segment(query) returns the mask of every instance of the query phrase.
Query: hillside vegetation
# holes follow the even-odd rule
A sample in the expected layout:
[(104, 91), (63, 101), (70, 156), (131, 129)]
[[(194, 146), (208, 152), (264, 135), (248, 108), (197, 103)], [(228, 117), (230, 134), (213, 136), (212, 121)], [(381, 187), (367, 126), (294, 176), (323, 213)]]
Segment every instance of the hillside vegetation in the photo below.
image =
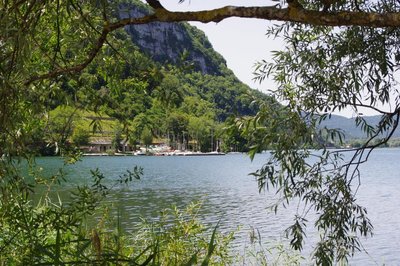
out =
[[(104, 47), (103, 56), (98, 58), (78, 77), (71, 79), (60, 79), (58, 91), (48, 101), (47, 113), (41, 117), (42, 130), (31, 141), (30, 147), (39, 153), (45, 155), (56, 154), (63, 150), (70, 150), (71, 144), (84, 145), (97, 140), (114, 141), (115, 151), (119, 150), (121, 142), (135, 146), (144, 142), (144, 138), (170, 144), (174, 150), (183, 147), (198, 151), (212, 151), (218, 148), (227, 151), (245, 151), (249, 149), (249, 143), (239, 133), (225, 130), (231, 124), (235, 122), (235, 117), (253, 116), (258, 110), (257, 104), (252, 103), (254, 99), (272, 100), (265, 95), (240, 82), (228, 68), (222, 56), (215, 52), (204, 33), (186, 23), (152, 23), (148, 25), (132, 26), (115, 34), (112, 43)], [(146, 10), (142, 7), (129, 6), (129, 15), (137, 15)], [(121, 7), (120, 16), (126, 15), (126, 9)]]

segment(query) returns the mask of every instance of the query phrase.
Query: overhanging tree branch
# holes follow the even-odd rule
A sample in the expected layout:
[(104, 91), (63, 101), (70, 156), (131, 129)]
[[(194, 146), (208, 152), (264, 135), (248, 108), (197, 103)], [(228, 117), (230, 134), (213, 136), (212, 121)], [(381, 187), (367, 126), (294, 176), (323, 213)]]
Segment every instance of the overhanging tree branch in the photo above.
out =
[(293, 22), (312, 25), (327, 26), (355, 26), (378, 27), (400, 27), (400, 12), (392, 13), (360, 12), (349, 11), (329, 12), (304, 9), (301, 5), (291, 5), (287, 8), (279, 8), (278, 6), (244, 7), (228, 6), (212, 10), (189, 12), (175, 12), (166, 10), (158, 1), (154, 0), (147, 1), (154, 10), (152, 14), (144, 16), (140, 18), (132, 18), (122, 19), (113, 23), (105, 23), (102, 32), (88, 55), (86, 60), (81, 63), (74, 66), (55, 70), (42, 75), (37, 75), (30, 78), (25, 84), (28, 85), (36, 81), (52, 78), (65, 74), (78, 73), (88, 66), (99, 52), (101, 48), (106, 41), (109, 33), (129, 25), (133, 25), (146, 24), (152, 22), (171, 22), (194, 21), (206, 23), (211, 22), (219, 22), (227, 18), (235, 17), (242, 18), (251, 18), (289, 22)]
[[(333, 12), (328, 12), (304, 9), (301, 5), (291, 5), (287, 8), (280, 8), (276, 6), (252, 7), (244, 7), (228, 6), (212, 10), (189, 12), (172, 12), (162, 8), (155, 9), (154, 14), (156, 21), (170, 22), (189, 21), (196, 21), (205, 23), (210, 22), (219, 22), (224, 19), (232, 17), (249, 18), (290, 22), (296, 22), (305, 24), (325, 26), (356, 26), (379, 27), (400, 27), (400, 13), (386, 13), (345, 11)], [(136, 24), (135, 18), (120, 21), (123, 23)]]

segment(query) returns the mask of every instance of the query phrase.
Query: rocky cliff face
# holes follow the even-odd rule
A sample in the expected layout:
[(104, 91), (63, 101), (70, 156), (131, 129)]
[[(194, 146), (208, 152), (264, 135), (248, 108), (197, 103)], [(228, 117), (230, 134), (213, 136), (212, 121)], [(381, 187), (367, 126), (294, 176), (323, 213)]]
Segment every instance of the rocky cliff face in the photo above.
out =
[[(221, 74), (222, 67), (226, 67), (226, 63), (222, 56), (215, 52), (204, 33), (186, 23), (173, 23), (156, 22), (143, 25), (131, 25), (126, 27), (126, 31), (130, 34), (132, 41), (155, 60), (163, 63), (167, 62), (174, 63), (178, 63), (181, 59), (183, 54), (187, 53), (187, 61), (193, 63), (195, 69), (205, 74), (217, 75)], [(134, 5), (125, 5), (121, 6), (119, 14), (120, 18), (125, 18), (140, 17), (150, 12), (145, 7)]]

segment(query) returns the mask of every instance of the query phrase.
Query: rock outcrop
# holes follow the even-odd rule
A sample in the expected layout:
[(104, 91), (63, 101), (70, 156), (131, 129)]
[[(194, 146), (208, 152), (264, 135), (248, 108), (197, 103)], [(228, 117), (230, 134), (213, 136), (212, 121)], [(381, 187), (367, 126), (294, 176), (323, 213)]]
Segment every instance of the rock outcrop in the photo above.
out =
[[(203, 32), (192, 26), (187, 23), (173, 23), (156, 22), (143, 25), (131, 25), (126, 27), (126, 30), (129, 34), (133, 42), (146, 53), (155, 60), (162, 63), (169, 63), (178, 64), (184, 61), (192, 63), (195, 69), (205, 74), (220, 75), (223, 68), (226, 68), (226, 63), (222, 56), (213, 50), (212, 46)], [(140, 17), (147, 14), (151, 11), (140, 5), (124, 5), (120, 7), (119, 17), (122, 18)]]

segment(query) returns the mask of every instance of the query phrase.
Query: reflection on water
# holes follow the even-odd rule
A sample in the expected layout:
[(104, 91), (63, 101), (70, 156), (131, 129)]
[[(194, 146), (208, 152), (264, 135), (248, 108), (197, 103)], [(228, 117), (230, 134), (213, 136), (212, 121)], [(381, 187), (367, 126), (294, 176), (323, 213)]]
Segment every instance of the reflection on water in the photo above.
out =
[[(161, 211), (173, 205), (183, 208), (193, 201), (203, 201), (200, 217), (206, 223), (213, 225), (220, 221), (220, 231), (232, 231), (242, 224), (242, 230), (238, 233), (235, 245), (239, 247), (249, 240), (247, 236), (249, 227), (258, 228), (264, 240), (271, 242), (284, 241), (283, 230), (289, 225), (293, 218), (294, 208), (281, 209), (276, 215), (267, 208), (277, 200), (274, 193), (259, 193), (253, 177), (247, 174), (258, 169), (267, 158), (268, 154), (258, 155), (252, 163), (246, 155), (236, 154), (223, 156), (195, 157), (86, 157), (80, 162), (67, 168), (70, 188), (63, 186), (58, 193), (66, 195), (73, 185), (87, 183), (90, 176), (90, 169), (99, 168), (107, 178), (109, 184), (125, 171), (130, 170), (136, 165), (144, 167), (144, 175), (141, 180), (132, 182), (129, 186), (116, 188), (109, 199), (117, 208), (122, 218), (122, 226), (128, 230), (134, 229), (140, 218), (156, 219)], [(362, 166), (362, 185), (358, 194), (359, 202), (368, 208), (370, 217), (375, 227), (373, 239), (364, 240), (364, 245), (370, 256), (363, 254), (358, 254), (352, 261), (351, 265), (367, 265), (375, 262), (393, 264), (400, 263), (400, 212), (397, 208), (400, 202), (400, 165), (396, 160), (400, 155), (400, 149), (383, 149), (375, 151), (369, 163)], [(46, 166), (45, 169), (55, 169), (63, 164), (58, 158), (39, 158), (38, 163)], [(312, 244), (307, 244), (304, 254), (309, 255), (312, 250)], [(317, 237), (311, 231), (307, 241), (311, 242)]]

